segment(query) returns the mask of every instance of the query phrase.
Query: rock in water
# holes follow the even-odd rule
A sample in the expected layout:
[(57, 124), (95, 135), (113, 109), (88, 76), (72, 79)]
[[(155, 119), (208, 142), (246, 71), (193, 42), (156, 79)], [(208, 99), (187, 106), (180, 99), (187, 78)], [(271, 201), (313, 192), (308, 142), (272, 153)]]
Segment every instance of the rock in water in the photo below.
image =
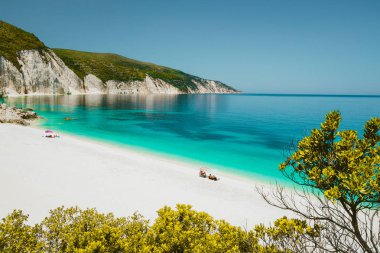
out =
[(39, 118), (36, 112), (29, 108), (25, 109), (13, 107), (9, 107), (8, 105), (4, 103), (5, 104), (0, 104), (0, 123), (10, 123), (24, 125), (30, 125), (30, 121), (35, 120)]

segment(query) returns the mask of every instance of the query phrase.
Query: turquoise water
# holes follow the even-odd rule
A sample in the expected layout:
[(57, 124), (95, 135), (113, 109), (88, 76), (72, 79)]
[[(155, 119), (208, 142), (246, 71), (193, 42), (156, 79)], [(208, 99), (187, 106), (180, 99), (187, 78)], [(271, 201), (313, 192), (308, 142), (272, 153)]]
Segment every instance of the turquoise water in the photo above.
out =
[[(7, 103), (20, 106), (33, 108), (46, 119), (40, 123), (43, 127), (121, 145), (125, 145), (196, 162), (196, 163), (248, 177), (252, 177), (270, 181), (284, 179), (277, 168), (285, 157), (284, 152), (292, 141), (297, 141), (322, 122), (326, 113), (332, 110), (340, 110), (343, 117), (342, 128), (362, 129), (364, 122), (371, 117), (380, 116), (380, 97), (362, 96), (321, 96), (233, 94), (229, 95), (113, 95), (47, 96), (8, 98)], [(72, 120), (63, 120), (69, 116)]]

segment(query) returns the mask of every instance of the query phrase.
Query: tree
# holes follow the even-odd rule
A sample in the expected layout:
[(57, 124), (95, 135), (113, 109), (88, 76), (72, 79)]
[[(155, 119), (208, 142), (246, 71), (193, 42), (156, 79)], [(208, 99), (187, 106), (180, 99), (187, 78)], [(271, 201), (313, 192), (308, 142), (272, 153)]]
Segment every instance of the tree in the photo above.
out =
[(300, 187), (289, 194), (282, 186), (277, 186), (275, 191), (269, 194), (259, 189), (261, 194), (267, 202), (274, 206), (291, 211), (303, 218), (307, 219), (309, 223), (320, 228), (320, 237), (310, 239), (309, 244), (314, 245), (315, 249), (324, 252), (357, 252), (380, 253), (380, 247), (380, 144), (380, 137), (379, 133), (380, 125), (380, 118), (372, 118), (365, 124), (363, 138), (359, 138), (356, 130), (344, 130), (338, 131), (341, 120), (340, 112), (335, 111), (327, 114), (325, 121), (321, 124), (321, 128), (312, 130), (311, 135), (304, 138), (299, 142), (297, 148), (279, 167), (283, 174)]

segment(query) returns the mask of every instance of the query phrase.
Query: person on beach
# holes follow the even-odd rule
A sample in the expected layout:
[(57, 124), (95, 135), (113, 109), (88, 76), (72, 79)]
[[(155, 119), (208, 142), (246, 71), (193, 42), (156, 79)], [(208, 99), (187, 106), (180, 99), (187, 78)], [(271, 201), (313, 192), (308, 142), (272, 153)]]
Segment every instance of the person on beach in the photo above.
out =
[(214, 175), (210, 174), (209, 174), (208, 178), (211, 180), (216, 181), (219, 179)]

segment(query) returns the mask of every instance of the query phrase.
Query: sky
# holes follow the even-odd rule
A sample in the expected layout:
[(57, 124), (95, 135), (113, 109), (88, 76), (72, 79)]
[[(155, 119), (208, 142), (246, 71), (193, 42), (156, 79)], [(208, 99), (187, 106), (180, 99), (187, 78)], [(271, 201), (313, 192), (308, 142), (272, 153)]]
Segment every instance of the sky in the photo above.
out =
[(95, 52), (112, 52), (131, 58), (170, 67), (205, 78), (221, 81), (245, 92), (258, 93), (337, 94), (380, 94), (380, 0), (317, 0), (180, 0), (55, 0), (0, 0), (0, 19), (10, 23), (35, 34), (48, 46), (54, 48), (64, 48)]

